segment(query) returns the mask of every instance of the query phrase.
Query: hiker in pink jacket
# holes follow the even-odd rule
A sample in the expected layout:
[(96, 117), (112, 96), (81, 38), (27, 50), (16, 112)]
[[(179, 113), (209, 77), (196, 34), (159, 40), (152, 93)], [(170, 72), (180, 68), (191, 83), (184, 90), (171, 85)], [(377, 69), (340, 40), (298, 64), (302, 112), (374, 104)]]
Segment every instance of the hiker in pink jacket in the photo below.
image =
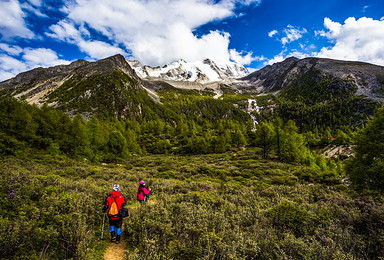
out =
[(136, 196), (139, 202), (141, 203), (145, 202), (149, 198), (151, 191), (152, 190), (146, 187), (146, 182), (144, 181), (140, 181), (140, 184), (137, 190)]

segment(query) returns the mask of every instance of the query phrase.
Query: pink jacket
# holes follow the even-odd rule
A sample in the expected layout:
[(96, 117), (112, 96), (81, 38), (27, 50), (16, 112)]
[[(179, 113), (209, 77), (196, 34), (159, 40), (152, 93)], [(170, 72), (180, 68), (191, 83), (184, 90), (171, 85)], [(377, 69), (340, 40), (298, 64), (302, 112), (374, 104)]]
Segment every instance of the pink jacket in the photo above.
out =
[(145, 197), (149, 195), (151, 191), (150, 189), (149, 191), (149, 189), (142, 185), (140, 185), (137, 190), (136, 196), (139, 201), (141, 201), (145, 200)]

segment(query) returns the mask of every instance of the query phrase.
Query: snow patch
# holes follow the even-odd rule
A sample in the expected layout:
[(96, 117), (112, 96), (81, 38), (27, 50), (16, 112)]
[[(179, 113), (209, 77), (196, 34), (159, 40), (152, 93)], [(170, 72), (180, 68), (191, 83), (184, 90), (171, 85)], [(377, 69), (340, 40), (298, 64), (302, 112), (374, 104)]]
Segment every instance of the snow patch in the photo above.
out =
[(166, 80), (179, 81), (184, 81), (204, 83), (214, 82), (243, 77), (248, 75), (248, 70), (241, 65), (231, 62), (224, 64), (218, 64), (208, 59), (200, 62), (187, 62), (183, 60), (179, 60), (162, 67), (158, 67), (142, 66), (140, 62), (136, 61), (127, 61), (141, 78), (158, 78)]

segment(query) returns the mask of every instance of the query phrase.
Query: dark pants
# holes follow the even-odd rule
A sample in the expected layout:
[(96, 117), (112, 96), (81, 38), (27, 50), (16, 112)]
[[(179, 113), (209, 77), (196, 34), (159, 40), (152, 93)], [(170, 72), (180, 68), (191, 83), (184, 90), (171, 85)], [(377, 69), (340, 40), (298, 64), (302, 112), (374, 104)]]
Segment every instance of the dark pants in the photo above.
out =
[(122, 228), (121, 230), (123, 219), (121, 218), (117, 219), (109, 219), (110, 228), (110, 232), (114, 232), (115, 230), (116, 234), (117, 235), (121, 235), (122, 233)]

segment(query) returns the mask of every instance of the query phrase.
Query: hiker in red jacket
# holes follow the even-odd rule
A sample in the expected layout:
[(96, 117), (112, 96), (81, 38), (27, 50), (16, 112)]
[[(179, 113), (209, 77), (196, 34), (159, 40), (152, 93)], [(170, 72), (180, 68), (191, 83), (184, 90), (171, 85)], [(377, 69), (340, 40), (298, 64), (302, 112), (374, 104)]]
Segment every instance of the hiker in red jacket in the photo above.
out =
[(116, 244), (120, 243), (121, 236), (122, 232), (122, 225), (123, 219), (120, 213), (120, 210), (126, 205), (126, 201), (124, 196), (121, 194), (119, 185), (117, 184), (113, 185), (113, 190), (110, 194), (105, 200), (103, 209), (102, 209), (105, 214), (105, 212), (108, 214), (110, 226), (111, 240), (111, 241), (116, 243)]
[(144, 181), (140, 181), (139, 186), (137, 190), (136, 196), (139, 202), (141, 203), (145, 202), (149, 198), (151, 191), (152, 190), (146, 187), (146, 182)]

